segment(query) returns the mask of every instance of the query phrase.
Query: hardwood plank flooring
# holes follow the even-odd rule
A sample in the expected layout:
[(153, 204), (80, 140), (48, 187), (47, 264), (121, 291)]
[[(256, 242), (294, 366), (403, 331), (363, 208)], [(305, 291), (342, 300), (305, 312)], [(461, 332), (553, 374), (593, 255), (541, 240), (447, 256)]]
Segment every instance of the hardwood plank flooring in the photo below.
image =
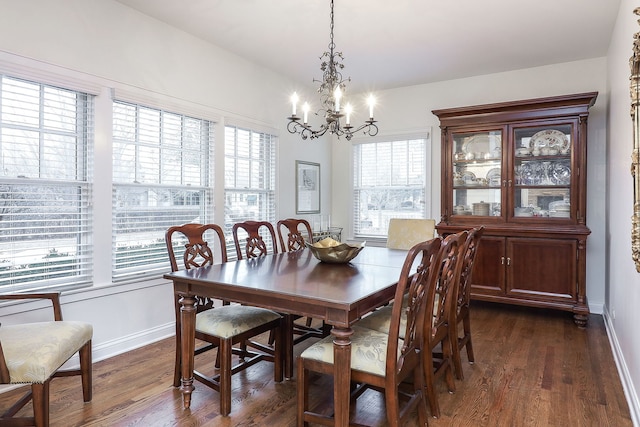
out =
[[(590, 315), (588, 328), (580, 329), (575, 326), (569, 313), (475, 302), (472, 308), (472, 325), (476, 363), (471, 366), (463, 355), (465, 380), (456, 381), (457, 391), (450, 395), (442, 382), (437, 385), (442, 414), (439, 419), (429, 418), (429, 426), (555, 426), (618, 427), (633, 426), (601, 315)], [(183, 410), (180, 392), (172, 387), (174, 339), (167, 339), (125, 354), (94, 364), (94, 393), (92, 402), (83, 404), (79, 378), (57, 378), (51, 384), (51, 423), (52, 427), (89, 426), (295, 426), (296, 380), (273, 383), (272, 364), (261, 363), (233, 377), (232, 411), (229, 417), (218, 416), (218, 393), (197, 382), (190, 410)], [(356, 403), (353, 415), (356, 421), (375, 426), (386, 426), (383, 397), (369, 390)], [(314, 400), (330, 406), (332, 393), (331, 377), (312, 378)], [(0, 408), (6, 408), (10, 399), (18, 394), (19, 389), (0, 395)], [(198, 365), (205, 363), (212, 369), (212, 356), (198, 355)], [(301, 351), (309, 342), (298, 345), (296, 351)], [(22, 412), (32, 411), (29, 404)], [(418, 425), (415, 419), (408, 427)]]

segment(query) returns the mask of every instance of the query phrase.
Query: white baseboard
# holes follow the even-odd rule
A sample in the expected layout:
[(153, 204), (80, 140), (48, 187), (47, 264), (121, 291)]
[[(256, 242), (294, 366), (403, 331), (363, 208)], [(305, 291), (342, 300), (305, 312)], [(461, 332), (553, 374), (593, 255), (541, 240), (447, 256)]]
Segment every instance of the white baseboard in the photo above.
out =
[(605, 309), (603, 314), (605, 326), (612, 350), (614, 358), (622, 384), (623, 388), (629, 407), (631, 418), (634, 426), (640, 427), (640, 402), (639, 397), (632, 380), (615, 332), (608, 310)]

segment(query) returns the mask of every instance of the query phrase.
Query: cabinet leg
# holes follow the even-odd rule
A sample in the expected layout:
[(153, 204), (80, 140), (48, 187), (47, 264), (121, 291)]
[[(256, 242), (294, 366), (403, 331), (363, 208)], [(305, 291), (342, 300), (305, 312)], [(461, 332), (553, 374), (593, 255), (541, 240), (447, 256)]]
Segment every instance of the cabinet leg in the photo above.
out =
[(588, 315), (578, 313), (574, 313), (574, 323), (580, 328), (586, 328), (588, 320)]

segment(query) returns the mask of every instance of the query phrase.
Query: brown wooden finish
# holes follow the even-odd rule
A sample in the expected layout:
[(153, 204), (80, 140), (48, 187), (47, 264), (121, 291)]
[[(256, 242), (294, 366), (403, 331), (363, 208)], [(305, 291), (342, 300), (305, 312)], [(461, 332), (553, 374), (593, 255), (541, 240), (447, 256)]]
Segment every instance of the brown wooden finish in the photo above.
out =
[[(465, 380), (456, 382), (456, 393), (448, 394), (444, 383), (438, 384), (441, 418), (428, 420), (430, 427), (562, 426), (581, 427), (633, 427), (631, 417), (602, 316), (590, 313), (588, 329), (577, 329), (570, 318), (559, 311), (472, 301), (471, 319), (476, 360), (474, 365), (463, 363)], [(189, 410), (183, 410), (182, 395), (178, 389), (166, 386), (173, 378), (173, 337), (94, 363), (94, 399), (86, 404), (77, 398), (82, 388), (75, 378), (57, 378), (50, 386), (51, 427), (159, 426), (187, 426), (220, 427), (253, 426), (294, 427), (296, 422), (296, 380), (274, 384), (272, 368), (269, 364), (258, 364), (231, 379), (234, 392), (233, 412), (231, 418), (220, 415), (218, 393), (207, 387), (199, 387)], [(383, 398), (378, 392), (366, 391), (351, 408), (350, 420), (355, 423), (379, 427), (387, 426)], [(329, 376), (310, 377), (311, 404), (332, 404), (333, 377)], [(25, 389), (21, 388), (0, 394), (0, 408), (7, 408)], [(214, 368), (214, 359), (206, 354), (198, 357), (210, 368)], [(416, 414), (405, 423), (405, 427), (419, 426)], [(294, 348), (297, 355), (313, 341), (307, 341)], [(18, 415), (31, 413), (28, 404)]]
[(471, 282), (478, 247), (485, 228), (479, 227), (471, 230), (468, 235), (465, 243), (459, 282), (454, 326), (450, 328), (450, 340), (453, 347), (453, 352), (452, 356), (457, 379), (464, 379), (461, 358), (461, 351), (466, 347), (467, 358), (470, 363), (475, 361), (471, 333), (470, 310)]
[[(264, 240), (266, 236), (272, 242), (272, 253), (278, 253), (278, 248), (276, 238), (276, 234), (272, 224), (266, 221), (246, 221), (233, 224), (232, 230), (237, 256), (238, 259), (249, 258), (253, 258), (265, 255), (269, 253), (267, 242)], [(239, 236), (239, 229), (244, 231), (248, 234), (243, 245)]]
[[(442, 148), (442, 163), (441, 220), (436, 227), (441, 236), (482, 225), (485, 229), (473, 274), (471, 298), (504, 303), (552, 308), (572, 312), (577, 326), (585, 326), (589, 311), (586, 296), (586, 241), (590, 231), (586, 225), (587, 141), (587, 120), (590, 107), (595, 103), (597, 92), (432, 111), (440, 119)], [(561, 128), (569, 137), (569, 153), (523, 157), (515, 151), (537, 132)], [(563, 190), (567, 191), (570, 208), (568, 217), (515, 216), (515, 208), (523, 205), (522, 197), (557, 197)], [(542, 165), (545, 161), (549, 164), (567, 164), (570, 170), (570, 179), (566, 182), (522, 183), (516, 169), (527, 162)], [(501, 137), (499, 155), (478, 159), (460, 159), (454, 151), (460, 148), (461, 141), (468, 141), (469, 136), (486, 135), (490, 131)], [(453, 211), (456, 204), (484, 190), (500, 195), (500, 210), (494, 215), (464, 215)], [(474, 167), (483, 172), (492, 167), (500, 167), (500, 182), (473, 186), (454, 182), (454, 173)]]
[[(182, 368), (183, 399), (185, 408), (189, 407), (193, 389), (192, 382), (193, 351), (194, 343), (189, 337), (195, 326), (194, 295), (208, 296), (271, 309), (278, 312), (310, 317), (324, 321), (333, 326), (335, 369), (334, 376), (337, 380), (334, 386), (336, 421), (338, 425), (347, 425), (349, 416), (350, 346), (351, 325), (363, 315), (388, 302), (393, 298), (403, 259), (397, 254), (405, 252), (381, 248), (370, 247), (365, 249), (366, 257), (357, 257), (349, 264), (324, 264), (315, 259), (309, 250), (267, 255), (262, 257), (245, 259), (207, 267), (170, 273), (163, 277), (173, 281), (175, 293), (181, 296), (181, 318), (182, 354), (188, 357)], [(392, 264), (400, 259), (400, 263)]]
[[(226, 337), (217, 336), (206, 331), (195, 329), (195, 324), (186, 331), (182, 326), (183, 310), (189, 311), (195, 319), (195, 314), (214, 309), (214, 298), (208, 294), (183, 295), (187, 302), (180, 303), (181, 295), (175, 292), (176, 318), (176, 355), (174, 373), (174, 386), (181, 386), (187, 396), (192, 391), (194, 378), (219, 392), (222, 415), (228, 415), (231, 410), (231, 375), (244, 370), (261, 361), (274, 362), (274, 380), (282, 381), (283, 374), (282, 367), (283, 359), (281, 355), (283, 321), (278, 319), (260, 324), (242, 333)], [(174, 251), (175, 237), (181, 235), (187, 239), (182, 264), (186, 270), (196, 269), (214, 265), (214, 251), (204, 237), (207, 231), (214, 232), (217, 251), (223, 264), (227, 262), (227, 257), (224, 234), (222, 228), (215, 224), (185, 224), (180, 226), (170, 227), (165, 234), (165, 240), (173, 273), (179, 271), (178, 264)], [(216, 375), (207, 375), (199, 370), (194, 370), (193, 356), (214, 349), (218, 349), (216, 364), (219, 369)], [(273, 348), (252, 340), (252, 338), (268, 331), (274, 334), (275, 340)], [(193, 344), (196, 338), (206, 344), (196, 349), (193, 345), (185, 346), (185, 341)], [(237, 354), (240, 358), (240, 363), (232, 365), (232, 354)], [(233, 346), (241, 343), (239, 348)], [(183, 341), (182, 333), (186, 334)], [(186, 377), (185, 372), (190, 373)]]
[[(425, 387), (431, 413), (436, 418), (440, 416), (440, 410), (435, 385), (435, 379), (444, 376), (449, 392), (453, 393), (456, 388), (454, 377), (453, 344), (450, 340), (453, 335), (450, 329), (456, 327), (456, 311), (459, 282), (466, 248), (467, 232), (463, 231), (444, 238), (438, 255), (435, 288), (429, 295), (427, 302), (427, 311), (433, 315), (425, 320), (423, 361), (425, 376)], [(439, 349), (440, 353), (435, 352)]]
[[(415, 245), (408, 253), (401, 271), (395, 293), (394, 301), (400, 301), (393, 306), (388, 334), (388, 344), (386, 350), (386, 367), (384, 376), (349, 368), (351, 372), (351, 381), (357, 385), (351, 394), (354, 400), (369, 388), (384, 391), (386, 416), (390, 426), (404, 426), (412, 415), (411, 411), (417, 409), (420, 425), (427, 426), (425, 397), (423, 393), (424, 385), (424, 374), (422, 356), (426, 310), (431, 312), (427, 302), (434, 303), (435, 299), (437, 274), (439, 270), (440, 238)], [(304, 358), (304, 354), (297, 359), (298, 376), (297, 427), (304, 427), (310, 422), (333, 426), (336, 420), (330, 416), (310, 410), (309, 401), (309, 378), (312, 372), (319, 372), (329, 376), (334, 373), (334, 364), (310, 358)], [(406, 328), (402, 332), (400, 327), (402, 314), (406, 312)], [(401, 388), (401, 383), (410, 379), (412, 384), (411, 388)], [(400, 398), (407, 401), (404, 405), (400, 405)], [(415, 271), (413, 263), (418, 263)], [(398, 347), (401, 342), (402, 352)]]
[[(280, 244), (280, 247), (283, 252), (289, 252), (305, 249), (305, 241), (309, 242), (313, 242), (313, 233), (309, 222), (303, 219), (289, 218), (277, 222), (277, 232)], [(287, 239), (286, 244), (284, 238), (286, 232)]]
[[(93, 383), (92, 360), (92, 341), (90, 340), (81, 346), (78, 352), (80, 365), (79, 369), (58, 370), (43, 383), (32, 383), (28, 391), (18, 398), (12, 401), (9, 408), (0, 415), (0, 426), (25, 426), (48, 427), (50, 423), (50, 384), (53, 378), (81, 375), (83, 402), (90, 402), (92, 398)], [(0, 300), (26, 300), (47, 299), (51, 300), (54, 321), (62, 321), (62, 312), (60, 302), (60, 294), (56, 292), (43, 293), (0, 294)], [(0, 342), (0, 384), (10, 384), (9, 372), (2, 347)], [(27, 404), (32, 401), (32, 415), (19, 415), (20, 410)]]

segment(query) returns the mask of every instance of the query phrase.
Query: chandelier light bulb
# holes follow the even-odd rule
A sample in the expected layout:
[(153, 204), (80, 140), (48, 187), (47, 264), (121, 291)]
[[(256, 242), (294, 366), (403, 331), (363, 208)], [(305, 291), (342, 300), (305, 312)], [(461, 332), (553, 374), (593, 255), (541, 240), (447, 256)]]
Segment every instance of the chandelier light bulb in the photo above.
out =
[(297, 108), (297, 104), (299, 100), (298, 96), (296, 92), (295, 91), (291, 97), (292, 109), (292, 116), (294, 117), (296, 116)]

